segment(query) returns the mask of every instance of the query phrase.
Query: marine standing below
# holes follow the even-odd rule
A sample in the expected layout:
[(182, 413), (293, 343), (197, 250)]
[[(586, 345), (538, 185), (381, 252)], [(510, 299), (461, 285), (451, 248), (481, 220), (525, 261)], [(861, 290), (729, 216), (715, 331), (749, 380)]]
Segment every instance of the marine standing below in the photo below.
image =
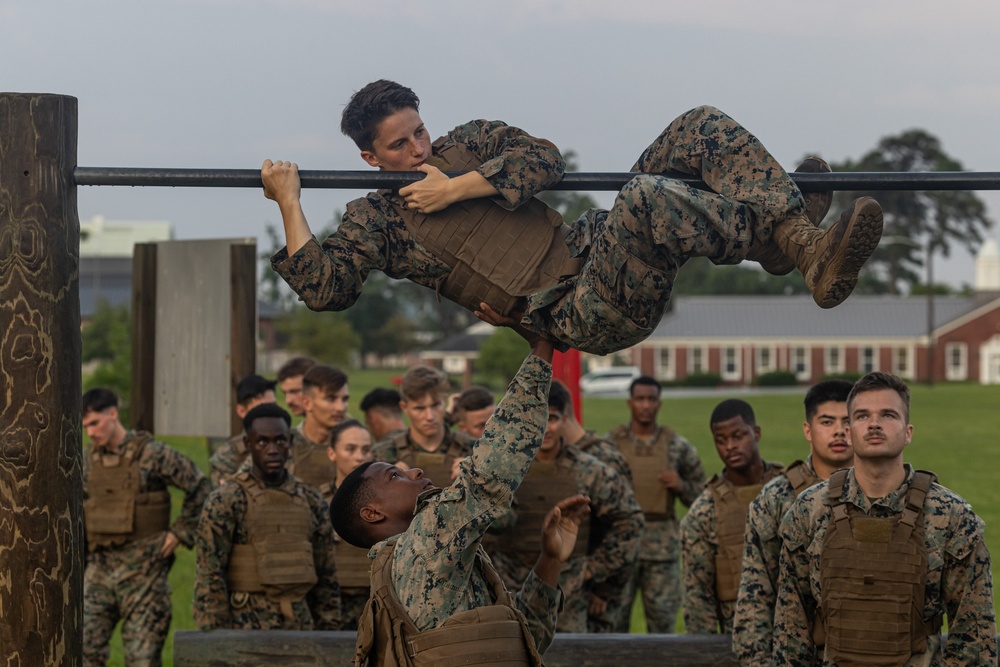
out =
[[(774, 623), (774, 664), (794, 667), (848, 665), (995, 666), (998, 660), (990, 556), (983, 538), (984, 522), (961, 497), (936, 482), (933, 473), (916, 471), (902, 460), (905, 447), (910, 444), (914, 428), (909, 422), (909, 389), (899, 377), (875, 371), (856, 381), (847, 401), (855, 467), (837, 472), (799, 496), (782, 521), (780, 574)], [(940, 631), (947, 617), (948, 641), (943, 643)]]
[[(82, 396), (82, 423), (91, 443), (83, 455), (84, 511), (87, 551), (84, 579), (83, 639), (84, 663), (87, 667), (104, 667), (109, 655), (109, 642), (120, 619), (125, 658), (128, 665), (160, 666), (162, 647), (168, 635), (172, 614), (168, 576), (178, 544), (193, 546), (199, 513), (212, 485), (189, 459), (142, 431), (125, 430), (118, 416), (118, 397), (108, 388), (94, 388)], [(179, 518), (171, 525), (169, 485), (183, 490), (185, 497)]]
[(683, 600), (685, 631), (689, 634), (730, 634), (739, 588), (746, 517), (749, 505), (766, 483), (782, 472), (781, 464), (765, 462), (758, 451), (761, 432), (751, 405), (739, 399), (729, 399), (716, 406), (710, 418), (710, 426), (717, 452), (724, 465), (723, 470), (712, 477), (681, 522), (684, 596)]
[(348, 377), (341, 369), (327, 365), (315, 364), (303, 375), (301, 403), (305, 417), (302, 423), (292, 431), (289, 470), (302, 481), (316, 489), (335, 479), (336, 469), (327, 454), (330, 430), (346, 418), (349, 399)]
[(339, 589), (336, 575), (333, 536), (326, 504), (317, 491), (290, 475), (285, 467), (291, 440), (290, 415), (276, 404), (263, 404), (251, 410), (244, 419), (247, 447), (250, 453), (251, 468), (236, 475), (231, 482), (216, 489), (205, 504), (198, 527), (198, 550), (193, 604), (195, 620), (201, 630), (235, 629), (338, 630), (341, 623)]
[(802, 491), (829, 477), (834, 471), (852, 466), (854, 455), (848, 436), (849, 424), (846, 400), (853, 385), (849, 382), (835, 379), (821, 382), (809, 389), (804, 399), (806, 420), (803, 425), (803, 433), (810, 446), (810, 456), (789, 465), (781, 475), (767, 483), (750, 505), (744, 539), (744, 551), (739, 593), (734, 619), (733, 650), (744, 667), (754, 667), (768, 663), (772, 653), (773, 618), (776, 601), (781, 547), (780, 526), (782, 518)]
[[(706, 476), (698, 452), (689, 441), (668, 426), (659, 424), (657, 420), (662, 403), (660, 383), (650, 376), (641, 376), (631, 383), (627, 403), (631, 416), (630, 422), (619, 426), (610, 432), (609, 438), (624, 455), (631, 468), (633, 488), (646, 520), (636, 571), (625, 587), (627, 599), (632, 600), (637, 590), (641, 591), (648, 632), (673, 634), (682, 597), (680, 560), (681, 550), (680, 523), (675, 512), (676, 500), (689, 508), (703, 491)], [(627, 625), (619, 625), (619, 631), (627, 632)]]
[[(246, 459), (248, 453), (245, 448), (244, 433), (241, 431), (216, 448), (209, 460), (211, 469), (210, 478), (214, 487), (229, 481)], [(240, 420), (256, 405), (275, 402), (275, 381), (271, 381), (259, 375), (253, 374), (240, 381), (236, 388), (236, 397), (237, 403), (235, 411)]]

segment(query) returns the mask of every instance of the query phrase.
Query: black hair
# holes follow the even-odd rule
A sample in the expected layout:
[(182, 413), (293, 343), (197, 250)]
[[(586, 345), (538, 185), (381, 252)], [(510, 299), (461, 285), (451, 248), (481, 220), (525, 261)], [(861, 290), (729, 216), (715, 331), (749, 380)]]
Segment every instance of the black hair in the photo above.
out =
[(718, 404), (711, 414), (710, 421), (710, 426), (719, 423), (727, 421), (736, 417), (741, 417), (746, 424), (752, 427), (757, 425), (755, 415), (751, 406), (746, 402), (740, 399), (727, 399)]
[(287, 379), (294, 377), (302, 376), (313, 366), (317, 363), (311, 358), (302, 356), (298, 356), (290, 359), (281, 366), (277, 373), (277, 381), (280, 383)]
[(329, 432), (328, 446), (333, 449), (341, 435), (346, 431), (352, 428), (361, 428), (367, 432), (367, 428), (359, 421), (355, 419), (347, 419), (338, 423)]
[(259, 418), (281, 418), (290, 428), (291, 424), (291, 417), (289, 413), (275, 403), (263, 403), (251, 409), (244, 417), (243, 422), (244, 431), (247, 433), (252, 429), (253, 422)]
[(402, 398), (400, 392), (394, 389), (380, 387), (372, 390), (365, 395), (360, 404), (360, 408), (362, 412), (367, 412), (372, 409), (377, 409), (397, 415), (401, 415), (402, 411), (400, 405)]
[(572, 406), (572, 398), (568, 389), (560, 380), (551, 381), (548, 397), (548, 406), (555, 409), (561, 414), (565, 415), (573, 413)]
[(81, 415), (86, 415), (91, 412), (102, 412), (107, 409), (113, 407), (117, 408), (119, 404), (118, 396), (110, 389), (105, 387), (97, 387), (89, 390), (82, 395)]
[(365, 473), (374, 462), (366, 462), (359, 466), (347, 476), (338, 488), (330, 503), (330, 515), (333, 528), (337, 535), (353, 546), (369, 549), (374, 543), (367, 530), (367, 523), (360, 517), (360, 511), (373, 497), (370, 479), (366, 478)]
[(662, 387), (656, 379), (647, 375), (642, 375), (633, 380), (629, 388), (629, 397), (633, 395), (634, 391), (637, 386), (654, 386), (657, 390), (657, 395), (659, 398), (662, 388)]
[(810, 388), (804, 397), (805, 415), (807, 421), (811, 420), (818, 410), (820, 405), (827, 402), (846, 402), (853, 386), (851, 382), (840, 379), (831, 379), (819, 383)]
[(269, 380), (257, 374), (253, 374), (245, 378), (239, 382), (236, 388), (236, 395), (237, 403), (244, 405), (254, 399), (263, 395), (268, 391), (273, 391), (276, 385), (276, 381)]

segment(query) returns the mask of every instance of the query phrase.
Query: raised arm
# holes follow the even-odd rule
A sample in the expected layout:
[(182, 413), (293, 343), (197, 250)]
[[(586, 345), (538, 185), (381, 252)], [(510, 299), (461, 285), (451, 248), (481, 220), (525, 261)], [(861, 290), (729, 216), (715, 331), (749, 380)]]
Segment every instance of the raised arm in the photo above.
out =
[(301, 188), (297, 164), (292, 162), (268, 160), (263, 161), (261, 173), (265, 197), (277, 203), (282, 217), (288, 254), (293, 255), (307, 243), (313, 236), (301, 206), (300, 198)]

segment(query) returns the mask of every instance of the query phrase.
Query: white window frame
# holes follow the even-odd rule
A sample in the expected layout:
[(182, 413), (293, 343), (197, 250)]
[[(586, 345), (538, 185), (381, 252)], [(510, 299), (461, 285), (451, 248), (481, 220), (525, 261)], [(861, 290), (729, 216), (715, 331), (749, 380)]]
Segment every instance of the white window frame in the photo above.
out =
[[(722, 379), (728, 381), (739, 381), (742, 377), (742, 359), (741, 348), (735, 345), (729, 345), (720, 347), (720, 374)], [(731, 352), (732, 359), (733, 371), (728, 370), (729, 361), (728, 357)]]
[[(859, 373), (864, 374), (871, 372), (875, 372), (879, 370), (879, 360), (880, 350), (878, 346), (870, 345), (863, 345), (858, 348), (858, 354), (857, 369)], [(871, 368), (866, 370), (864, 356), (866, 350), (871, 350), (872, 359), (871, 360)]]
[[(795, 375), (797, 380), (802, 381), (809, 381), (811, 378), (811, 348), (808, 346), (792, 346), (789, 351), (789, 368)], [(803, 366), (802, 370), (797, 370), (797, 357), (800, 350), (802, 353)]]
[[(946, 361), (945, 376), (947, 381), (963, 381), (968, 379), (968, 344), (964, 342), (950, 342), (945, 345), (945, 355)], [(952, 355), (956, 350), (959, 354), (959, 362), (957, 366), (952, 364)]]
[[(669, 381), (676, 379), (676, 348), (673, 346), (663, 346), (656, 349), (656, 363), (658, 376), (660, 379)], [(667, 353), (668, 357), (666, 365), (663, 362), (663, 354)]]
[[(756, 348), (756, 363), (758, 375), (773, 372), (778, 369), (777, 358), (777, 352), (774, 346), (761, 346)], [(762, 358), (765, 350), (769, 357), (769, 362), (765, 365)]]
[[(845, 370), (845, 351), (844, 346), (834, 345), (824, 347), (824, 372), (834, 374), (843, 373)], [(837, 363), (833, 363), (831, 358), (834, 351), (837, 356)]]
[[(706, 346), (692, 346), (689, 348), (688, 371), (688, 375), (697, 374), (703, 374), (708, 373), (710, 367), (708, 350)], [(696, 350), (700, 358), (700, 363), (697, 369), (694, 364)]]

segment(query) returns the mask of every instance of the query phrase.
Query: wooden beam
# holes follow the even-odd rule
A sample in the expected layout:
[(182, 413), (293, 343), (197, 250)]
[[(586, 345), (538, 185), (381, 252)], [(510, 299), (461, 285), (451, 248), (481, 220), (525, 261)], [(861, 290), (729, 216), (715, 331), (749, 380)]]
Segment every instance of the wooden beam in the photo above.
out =
[[(354, 632), (225, 631), (210, 632), (176, 631), (174, 638), (174, 667), (262, 667), (280, 664), (284, 667), (315, 667), (352, 664), (356, 636)], [(738, 667), (738, 663), (731, 651), (729, 637), (719, 635), (557, 634), (554, 642), (544, 656), (546, 667), (597, 667), (627, 665), (631, 667)]]
[(4, 93), (0, 95), (0, 376), (0, 622), (0, 665), (80, 665), (82, 660), (83, 538), (81, 450), (81, 326), (78, 282), (79, 222), (73, 173), (77, 148), (77, 99), (58, 95)]

